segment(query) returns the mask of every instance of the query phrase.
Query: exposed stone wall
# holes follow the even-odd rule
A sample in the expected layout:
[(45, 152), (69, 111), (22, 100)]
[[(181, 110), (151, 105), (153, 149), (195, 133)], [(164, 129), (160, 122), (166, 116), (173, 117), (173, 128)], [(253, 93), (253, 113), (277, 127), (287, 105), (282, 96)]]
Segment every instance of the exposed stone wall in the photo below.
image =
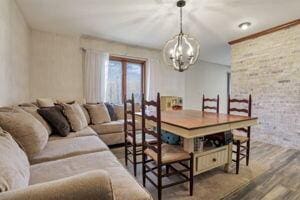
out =
[(254, 39), (232, 45), (232, 96), (245, 96), (251, 93), (253, 97), (253, 116), (259, 117), (259, 125), (252, 129), (252, 135), (254, 139), (291, 148), (300, 149), (300, 25), (298, 25), (282, 30)]

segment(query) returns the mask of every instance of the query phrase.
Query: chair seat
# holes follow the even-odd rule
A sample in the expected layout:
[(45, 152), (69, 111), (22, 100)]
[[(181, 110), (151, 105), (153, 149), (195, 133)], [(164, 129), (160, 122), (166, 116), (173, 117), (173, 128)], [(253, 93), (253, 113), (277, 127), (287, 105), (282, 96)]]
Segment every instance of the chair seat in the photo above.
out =
[(234, 134), (233, 137), (233, 142), (236, 143), (238, 141), (240, 141), (240, 143), (244, 143), (248, 141), (250, 139), (248, 137)]
[[(136, 145), (141, 146), (142, 144), (142, 135), (141, 131), (137, 131), (136, 134)], [(147, 135), (146, 137), (146, 141), (149, 143), (156, 143), (156, 138), (152, 137), (154, 136)], [(132, 144), (133, 144), (133, 137), (132, 137), (128, 135), (126, 139), (126, 140)]]
[[(170, 163), (178, 161), (185, 160), (190, 158), (190, 154), (183, 150), (181, 146), (177, 145), (171, 145), (163, 143), (161, 147), (162, 148), (161, 152), (162, 158), (162, 162), (163, 164)], [(147, 148), (144, 152), (147, 156), (151, 157), (153, 160), (157, 162), (158, 161), (157, 157), (157, 153), (152, 150), (152, 149)]]

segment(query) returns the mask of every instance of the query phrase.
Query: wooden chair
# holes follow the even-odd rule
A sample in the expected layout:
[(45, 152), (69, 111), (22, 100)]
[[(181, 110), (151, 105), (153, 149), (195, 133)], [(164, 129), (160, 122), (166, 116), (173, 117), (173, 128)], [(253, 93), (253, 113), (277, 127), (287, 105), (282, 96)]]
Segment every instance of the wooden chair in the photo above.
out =
[[(217, 95), (217, 98), (205, 98), (205, 95), (203, 94), (202, 106), (202, 110), (203, 112), (207, 110), (215, 110), (217, 114), (218, 112), (219, 114), (219, 95)], [(216, 102), (216, 106), (210, 106), (206, 105), (206, 102)]]
[[(157, 188), (158, 192), (158, 199), (161, 200), (162, 194), (162, 190), (169, 187), (186, 182), (189, 182), (190, 186), (190, 195), (193, 196), (193, 153), (188, 153), (183, 150), (181, 146), (177, 145), (162, 144), (161, 133), (161, 121), (160, 98), (159, 92), (157, 96), (157, 101), (146, 101), (143, 94), (142, 99), (142, 131), (143, 153), (143, 185), (146, 186), (146, 179)], [(183, 178), (179, 181), (163, 185), (162, 183), (162, 179), (174, 175), (179, 175)], [(151, 106), (155, 107), (156, 113), (153, 115), (146, 112), (146, 106)], [(152, 144), (145, 140), (147, 135), (151, 135), (156, 139), (156, 143)], [(146, 121), (152, 121), (156, 126), (156, 130), (147, 128), (146, 125)], [(157, 182), (148, 175), (150, 173), (157, 177)], [(182, 168), (178, 169), (178, 167), (175, 168), (174, 164), (179, 164)], [(166, 171), (163, 174), (163, 169), (164, 165), (166, 167)], [(185, 174), (189, 172), (189, 175)]]
[[(133, 93), (131, 99), (126, 100), (125, 98), (124, 103), (124, 122), (125, 144), (125, 162), (126, 166), (128, 165), (128, 161), (133, 164), (134, 176), (136, 176), (137, 172), (137, 165), (142, 163), (142, 161), (138, 161), (138, 157), (142, 155), (142, 132), (136, 130), (135, 110), (135, 106), (134, 95)], [(149, 142), (153, 142), (155, 141), (153, 137), (148, 137), (147, 140)], [(129, 105), (129, 110), (128, 108)]]
[[(233, 143), (236, 147), (236, 151), (232, 152), (236, 154), (236, 159), (234, 160), (235, 159), (231, 160), (236, 163), (236, 174), (240, 173), (239, 172), (240, 161), (245, 158), (246, 158), (246, 165), (248, 166), (249, 162), (250, 152), (250, 134), (251, 130), (250, 127), (245, 127), (247, 128), (242, 128), (235, 130), (232, 131), (233, 135)], [(251, 95), (249, 95), (249, 99), (231, 99), (229, 95), (228, 98), (228, 114), (230, 114), (233, 112), (245, 113), (247, 116), (251, 117), (251, 113), (252, 101)], [(233, 108), (230, 103), (238, 103), (243, 104), (248, 107), (246, 108)], [(242, 134), (246, 134), (246, 136), (240, 135)]]

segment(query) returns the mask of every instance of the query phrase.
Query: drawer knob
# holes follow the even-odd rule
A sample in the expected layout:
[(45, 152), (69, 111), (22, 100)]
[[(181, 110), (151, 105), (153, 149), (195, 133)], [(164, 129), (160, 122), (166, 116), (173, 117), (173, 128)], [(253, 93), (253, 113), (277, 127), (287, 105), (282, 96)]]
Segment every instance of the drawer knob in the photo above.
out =
[(215, 158), (213, 158), (212, 161), (215, 162), (218, 160)]

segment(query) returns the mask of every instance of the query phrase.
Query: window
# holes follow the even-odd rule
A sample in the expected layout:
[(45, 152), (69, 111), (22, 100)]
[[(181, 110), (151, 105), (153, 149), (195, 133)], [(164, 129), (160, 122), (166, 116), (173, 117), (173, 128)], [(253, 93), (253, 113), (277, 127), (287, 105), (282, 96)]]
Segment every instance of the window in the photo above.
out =
[(117, 104), (121, 104), (126, 94), (126, 99), (131, 98), (133, 92), (135, 99), (136, 102), (141, 102), (141, 97), (144, 90), (145, 85), (144, 81), (145, 69), (145, 61), (142, 61), (117, 57), (110, 57), (110, 60), (108, 68), (107, 86), (106, 95), (106, 101)]

